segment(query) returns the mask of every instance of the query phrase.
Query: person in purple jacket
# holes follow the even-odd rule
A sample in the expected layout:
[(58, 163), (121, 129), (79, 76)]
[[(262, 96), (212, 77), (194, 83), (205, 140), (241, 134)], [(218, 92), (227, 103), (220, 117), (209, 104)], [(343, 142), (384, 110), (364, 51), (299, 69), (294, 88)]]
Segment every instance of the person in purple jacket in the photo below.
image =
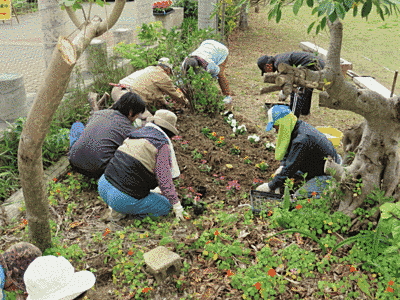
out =
[[(143, 127), (130, 132), (128, 137), (116, 151), (98, 182), (98, 190), (101, 197), (111, 209), (111, 220), (118, 220), (127, 215), (143, 217), (149, 215), (157, 217), (167, 215), (172, 208), (178, 220), (182, 220), (184, 212), (172, 179), (178, 176), (179, 170), (170, 138), (178, 134), (176, 127), (177, 116), (173, 112), (161, 109), (155, 112), (154, 116), (147, 119), (148, 123)], [(162, 194), (150, 192), (158, 186)]]
[(75, 122), (72, 126), (70, 133), (70, 148), (68, 157), (73, 170), (90, 177), (98, 179), (104, 172), (105, 168), (117, 149), (126, 138), (128, 134), (134, 129), (133, 123), (137, 117), (145, 111), (146, 104), (137, 93), (128, 92), (123, 95), (111, 108), (94, 112), (90, 118), (86, 126), (79, 122)]

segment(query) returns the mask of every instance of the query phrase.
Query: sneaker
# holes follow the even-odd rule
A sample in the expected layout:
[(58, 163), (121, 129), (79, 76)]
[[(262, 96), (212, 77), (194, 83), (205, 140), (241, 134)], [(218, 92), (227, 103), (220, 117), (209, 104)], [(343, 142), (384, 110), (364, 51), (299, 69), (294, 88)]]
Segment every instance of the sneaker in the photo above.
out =
[(125, 214), (121, 213), (120, 213), (114, 210), (110, 207), (109, 208), (109, 209), (101, 219), (104, 221), (112, 221), (114, 222), (119, 221), (125, 218), (126, 216)]

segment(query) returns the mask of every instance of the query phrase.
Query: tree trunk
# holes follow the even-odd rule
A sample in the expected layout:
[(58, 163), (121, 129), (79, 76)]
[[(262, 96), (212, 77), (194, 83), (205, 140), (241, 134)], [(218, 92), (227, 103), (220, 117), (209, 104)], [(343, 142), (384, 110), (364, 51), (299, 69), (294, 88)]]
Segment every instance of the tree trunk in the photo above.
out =
[(366, 89), (360, 89), (345, 80), (341, 72), (340, 63), (340, 54), (343, 28), (341, 22), (337, 20), (333, 24), (329, 24), (330, 30), (330, 42), (325, 69), (318, 71), (313, 71), (306, 69), (296, 68), (283, 64), (278, 65), (279, 75), (275, 77), (275, 83), (283, 88), (291, 87), (295, 84), (302, 86), (314, 87), (324, 91), (319, 94), (319, 106), (340, 110), (348, 110), (366, 117), (364, 123), (358, 128), (350, 139), (346, 141), (346, 151), (351, 151), (355, 153), (354, 159), (350, 166), (345, 167), (335, 164), (331, 159), (326, 162), (325, 169), (341, 183), (341, 189), (344, 194), (338, 209), (350, 217), (355, 217), (354, 210), (362, 205), (368, 194), (375, 189), (379, 188), (385, 191), (385, 196), (392, 196), (395, 192), (400, 179), (399, 167), (400, 163), (398, 142), (400, 137), (400, 102), (398, 97), (386, 98), (376, 92)]
[[(18, 165), (27, 213), (27, 217), (29, 224), (29, 234), (31, 242), (37, 246), (43, 251), (51, 246), (51, 236), (49, 222), (49, 209), (47, 195), (45, 188), (42, 155), (42, 146), (54, 115), (62, 99), (67, 87), (71, 73), (76, 62), (93, 38), (101, 35), (113, 26), (118, 19), (125, 4), (125, 0), (117, 0), (108, 20), (103, 21), (96, 16), (85, 24), (72, 41), (66, 40), (59, 40), (58, 47), (53, 52), (52, 58), (45, 74), (45, 79), (40, 87), (28, 116), (21, 135), (18, 152)], [(78, 26), (84, 22), (79, 21), (72, 9), (67, 6), (67, 12), (74, 24)]]
[(248, 3), (244, 3), (241, 7), (240, 12), (239, 24), (239, 28), (242, 30), (247, 30), (248, 28), (248, 14), (247, 9)]

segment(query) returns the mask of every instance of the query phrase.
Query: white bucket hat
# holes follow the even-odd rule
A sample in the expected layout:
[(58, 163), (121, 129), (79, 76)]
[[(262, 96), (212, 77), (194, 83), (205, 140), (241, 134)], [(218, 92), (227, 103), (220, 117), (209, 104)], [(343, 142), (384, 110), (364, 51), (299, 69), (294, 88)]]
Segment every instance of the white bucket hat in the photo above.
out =
[(158, 64), (164, 65), (165, 66), (171, 69), (171, 71), (173, 70), (173, 66), (170, 62), (170, 59), (165, 57), (163, 57), (158, 60)]
[(89, 271), (74, 272), (74, 268), (68, 260), (61, 256), (43, 256), (35, 259), (28, 267), (24, 275), (24, 281), (28, 295), (27, 300), (72, 300), (90, 288), (95, 284), (95, 277), (93, 273)]
[(178, 134), (178, 130), (176, 128), (177, 116), (172, 112), (168, 110), (161, 109), (156, 111), (153, 117), (149, 117), (145, 120), (149, 122), (153, 122), (157, 125), (166, 129), (167, 129), (176, 135)]

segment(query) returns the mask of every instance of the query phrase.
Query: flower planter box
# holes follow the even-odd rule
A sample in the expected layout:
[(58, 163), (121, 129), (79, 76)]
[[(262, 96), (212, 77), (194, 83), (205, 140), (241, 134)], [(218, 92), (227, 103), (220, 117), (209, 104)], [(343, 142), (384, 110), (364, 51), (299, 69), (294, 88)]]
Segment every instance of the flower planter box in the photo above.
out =
[(174, 10), (175, 9), (171, 8), (166, 11), (153, 11), (153, 15), (156, 16), (162, 16), (160, 17), (168, 15), (174, 12)]
[(174, 27), (180, 27), (183, 21), (183, 15), (184, 11), (183, 7), (174, 7), (172, 11), (168, 12), (166, 12), (166, 14), (157, 15), (153, 13), (155, 20), (156, 21), (160, 21), (165, 29), (169, 30)]

